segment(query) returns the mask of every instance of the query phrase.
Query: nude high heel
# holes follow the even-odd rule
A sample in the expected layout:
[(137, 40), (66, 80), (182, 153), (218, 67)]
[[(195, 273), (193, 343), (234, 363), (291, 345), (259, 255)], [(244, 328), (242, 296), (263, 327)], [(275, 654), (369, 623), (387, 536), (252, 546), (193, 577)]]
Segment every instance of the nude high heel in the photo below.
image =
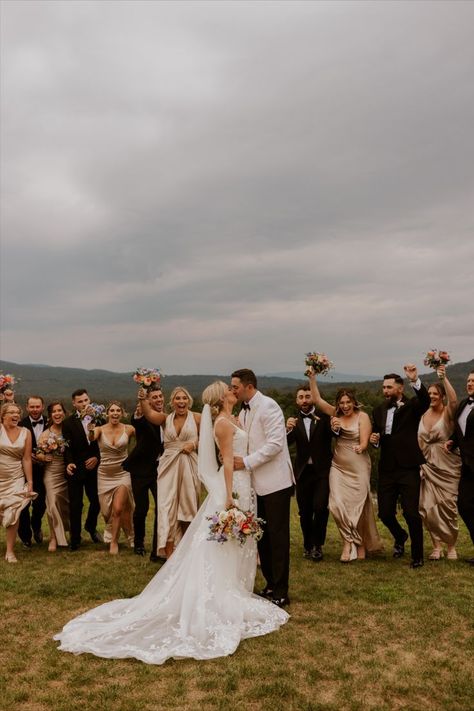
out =
[(17, 563), (18, 561), (14, 553), (6, 553), (5, 555), (5, 559), (7, 563)]
[(444, 553), (442, 549), (434, 549), (430, 555), (429, 555), (428, 559), (432, 561), (437, 561), (443, 558), (444, 557)]

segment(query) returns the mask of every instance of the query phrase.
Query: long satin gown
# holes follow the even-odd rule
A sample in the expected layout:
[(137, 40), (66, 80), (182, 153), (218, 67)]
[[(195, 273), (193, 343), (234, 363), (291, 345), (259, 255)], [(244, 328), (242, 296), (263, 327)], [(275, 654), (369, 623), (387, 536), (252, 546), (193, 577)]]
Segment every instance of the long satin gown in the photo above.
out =
[(64, 456), (60, 454), (54, 454), (52, 461), (46, 463), (44, 469), (44, 482), (46, 493), (46, 509), (50, 531), (54, 533), (58, 546), (68, 546), (66, 531), (69, 531), (69, 500), (66, 476), (66, 467)]
[(198, 435), (196, 424), (193, 413), (189, 412), (178, 437), (174, 425), (174, 413), (167, 416), (164, 431), (164, 452), (160, 458), (158, 469), (157, 489), (158, 507), (158, 552), (164, 551), (167, 541), (172, 541), (176, 547), (182, 537), (184, 529), (180, 523), (190, 523), (196, 515), (199, 505), (201, 487), (197, 472), (197, 455), (195, 451), (189, 454), (182, 451), (183, 444), (192, 441), (197, 445)]
[[(130, 473), (126, 472), (122, 465), (128, 454), (128, 446), (129, 438), (124, 426), (122, 434), (119, 438), (116, 445), (112, 445), (102, 430), (98, 443), (100, 451), (100, 460), (97, 477), (98, 495), (101, 512), (107, 524), (104, 534), (104, 541), (109, 543), (112, 539), (110, 525), (111, 521), (113, 500), (115, 493), (120, 486), (126, 486), (130, 507), (130, 520), (132, 520), (134, 505)], [(134, 531), (124, 529), (125, 536), (130, 539)]]
[(383, 546), (377, 530), (370, 489), (371, 460), (367, 452), (358, 455), (353, 448), (360, 444), (359, 427), (358, 423), (352, 428), (345, 428), (341, 427), (335, 448), (329, 476), (330, 493), (329, 498), (329, 508), (343, 539), (358, 546), (364, 546), (369, 551), (382, 550)]
[(418, 433), (418, 443), (426, 461), (421, 467), (421, 473), (419, 510), (428, 531), (437, 539), (449, 545), (454, 545), (458, 536), (457, 513), (457, 498), (461, 468), (461, 457), (457, 454), (445, 452), (443, 446), (450, 436), (454, 429), (454, 424), (452, 419), (441, 416), (429, 432), (421, 418)]
[[(254, 539), (247, 540), (242, 547), (234, 539), (222, 544), (209, 540), (209, 517), (222, 510), (225, 504), (225, 488), (223, 469), (218, 474), (219, 485), (212, 489), (174, 553), (140, 594), (132, 599), (116, 600), (102, 605), (70, 621), (54, 639), (61, 641), (60, 650), (76, 653), (89, 652), (99, 657), (116, 658), (132, 657), (150, 664), (161, 664), (170, 658), (191, 658), (202, 660), (229, 655), (236, 650), (241, 640), (266, 634), (276, 630), (288, 620), (289, 614), (270, 602), (252, 593), (256, 568), (256, 545)], [(236, 471), (233, 475), (233, 490), (239, 493), (239, 508), (255, 510), (255, 496), (251, 488), (249, 471)], [(245, 456), (247, 448), (247, 434), (235, 425), (234, 450), (236, 455)]]
[(22, 464), (22, 460), (24, 455), (27, 435), (27, 428), (22, 428), (17, 440), (12, 444), (4, 428), (0, 424), (0, 524), (6, 528), (15, 524), (18, 520), (21, 512), (37, 494), (28, 492)]

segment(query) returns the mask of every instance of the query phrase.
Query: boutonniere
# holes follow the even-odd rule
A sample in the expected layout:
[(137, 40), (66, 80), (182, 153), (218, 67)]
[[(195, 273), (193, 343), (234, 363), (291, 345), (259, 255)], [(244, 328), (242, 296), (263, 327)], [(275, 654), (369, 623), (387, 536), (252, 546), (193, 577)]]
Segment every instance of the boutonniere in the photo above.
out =
[(396, 403), (397, 410), (398, 409), (399, 409), (405, 404), (403, 400), (401, 400)]

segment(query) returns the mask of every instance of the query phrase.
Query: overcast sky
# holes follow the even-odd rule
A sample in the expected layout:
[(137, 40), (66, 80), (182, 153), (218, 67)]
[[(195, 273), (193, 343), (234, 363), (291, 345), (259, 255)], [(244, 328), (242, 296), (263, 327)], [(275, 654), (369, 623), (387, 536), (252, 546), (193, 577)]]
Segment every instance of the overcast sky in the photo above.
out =
[(413, 360), (419, 364), (428, 347), (448, 348), (457, 362), (474, 357), (473, 274), (474, 252), (474, 80), (474, 2), (364, 2), (204, 1), (2, 1), (1, 122), (2, 196), (1, 221), (1, 357), (8, 360), (125, 371), (140, 366), (158, 366), (166, 373), (226, 373), (237, 367), (253, 367), (258, 373), (299, 370), (306, 350), (326, 351), (342, 372), (377, 375)]

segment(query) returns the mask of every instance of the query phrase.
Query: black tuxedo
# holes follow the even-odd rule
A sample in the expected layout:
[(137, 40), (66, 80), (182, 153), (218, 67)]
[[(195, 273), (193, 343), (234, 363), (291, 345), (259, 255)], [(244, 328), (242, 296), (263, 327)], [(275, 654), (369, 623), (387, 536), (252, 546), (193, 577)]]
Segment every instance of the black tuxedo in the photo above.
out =
[(90, 503), (85, 526), (85, 530), (92, 534), (96, 531), (97, 521), (100, 509), (97, 491), (97, 467), (88, 471), (85, 466), (85, 461), (92, 457), (101, 458), (97, 442), (89, 442), (81, 420), (75, 413), (64, 420), (62, 427), (62, 434), (69, 443), (65, 450), (65, 458), (66, 466), (72, 462), (77, 466), (73, 475), (66, 474), (69, 494), (71, 545), (76, 546), (80, 545), (82, 523), (83, 495), (85, 491)]
[(152, 494), (155, 504), (155, 512), (152, 553), (157, 553), (157, 472), (158, 460), (163, 451), (163, 447), (161, 427), (151, 423), (144, 417), (137, 418), (133, 416), (130, 421), (136, 432), (136, 445), (123, 464), (123, 468), (130, 473), (135, 506), (133, 519), (134, 525), (134, 544), (136, 549), (143, 548), (145, 539), (145, 522), (149, 507), (149, 490)]
[[(19, 520), (18, 534), (21, 540), (27, 544), (31, 544), (33, 532), (37, 535), (41, 530), (42, 518), (46, 509), (46, 494), (44, 484), (44, 464), (37, 462), (32, 462), (33, 491), (39, 495), (30, 504), (22, 510)], [(30, 431), (32, 438), (32, 450), (34, 450), (38, 445), (29, 415), (20, 421), (20, 425), (26, 428)], [(44, 418), (43, 432), (46, 428), (46, 419)], [(31, 508), (31, 520), (30, 517), (30, 506)]]
[(459, 418), (468, 403), (467, 397), (460, 402), (455, 415), (455, 429), (453, 437), (454, 445), (459, 447), (462, 462), (461, 475), (458, 494), (458, 507), (459, 513), (468, 528), (471, 538), (474, 544), (474, 408), (472, 408), (467, 418), (465, 432), (463, 435), (459, 422)]
[(314, 546), (321, 547), (325, 541), (328, 517), (329, 479), (329, 473), (332, 456), (331, 444), (332, 440), (332, 432), (330, 426), (330, 419), (327, 415), (317, 412), (317, 418), (312, 417), (308, 437), (303, 416), (300, 411), (297, 417), (297, 424), (287, 435), (288, 445), (295, 444), (296, 448), (296, 459), (294, 467), (296, 482), (296, 495), (303, 538), (304, 547), (306, 551), (311, 551)]
[(411, 540), (412, 558), (418, 560), (423, 558), (423, 536), (422, 521), (419, 511), (420, 466), (424, 461), (417, 439), (418, 428), (421, 417), (428, 408), (430, 403), (428, 392), (422, 384), (419, 390), (414, 389), (415, 396), (409, 399), (402, 397), (403, 405), (395, 410), (391, 435), (385, 434), (388, 407), (386, 402), (373, 410), (373, 431), (380, 434), (380, 446), (381, 450), (379, 464), (378, 499), (379, 517), (393, 535), (396, 543), (403, 543), (406, 538), (406, 534), (396, 519), (396, 506), (399, 495), (401, 499), (403, 515), (408, 525)]

